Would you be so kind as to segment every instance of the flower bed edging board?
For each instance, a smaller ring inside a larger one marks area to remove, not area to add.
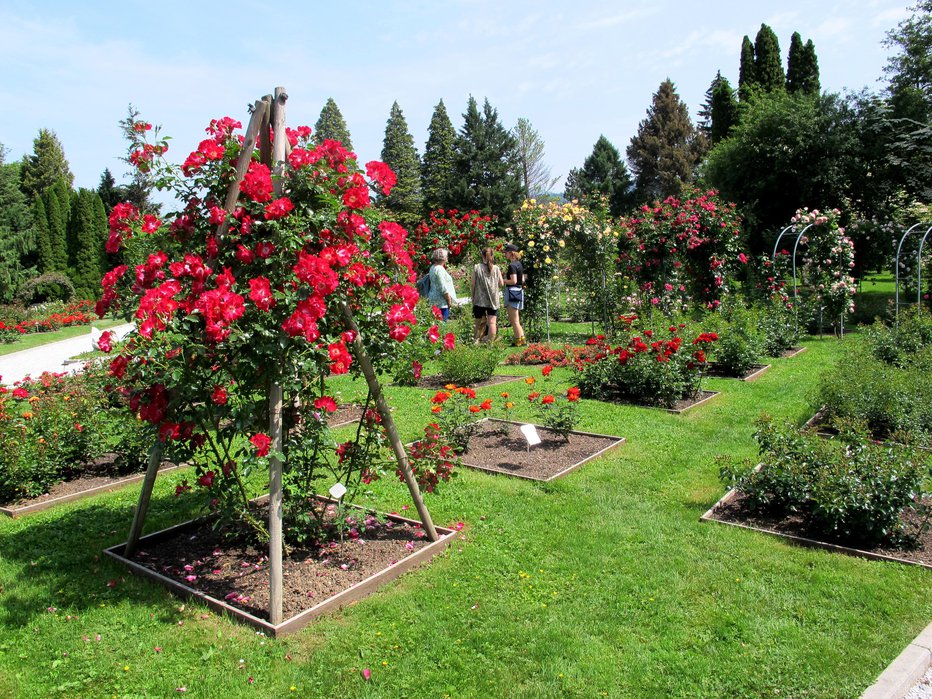
[[[564,476],[590,461],[616,448],[625,442],[626,438],[610,435],[606,435],[580,431],[570,431],[570,435],[578,435],[584,437],[589,437],[609,441],[604,447],[580,460],[544,478],[515,472],[502,468],[469,463],[469,451],[461,459],[462,466],[498,475],[505,475],[540,482],[548,482]],[[492,418],[485,418],[479,423],[498,423],[519,426],[528,423]],[[548,428],[534,425],[540,432],[553,433]],[[534,449],[538,447],[530,447]]]
[[[13,518],[45,510],[67,502],[83,499],[102,493],[108,492],[140,482],[145,478],[145,471],[97,486],[58,497],[54,497],[21,506],[8,506],[0,507],[0,514]],[[181,465],[170,465],[159,469],[158,473],[162,475],[181,468]]]
[[[737,490],[733,489],[728,491],[725,495],[700,517],[700,521],[710,521],[725,525],[732,526],[765,534],[778,538],[787,540],[806,547],[821,549],[842,554],[874,560],[889,561],[907,565],[915,565],[932,570],[932,565],[915,561],[911,561],[893,556],[852,548],[795,535],[776,531],[743,523],[723,520],[715,516],[716,510],[722,506],[732,501],[738,494]]]
[[[361,581],[303,611],[275,624],[175,580],[123,556],[126,542],[104,549],[106,555],[128,567],[135,574],[153,580],[177,594],[201,602],[213,610],[256,628],[274,637],[289,635],[300,630],[320,615],[337,610],[356,602],[374,592],[380,587],[410,570],[426,562],[445,549],[457,535],[457,530],[440,527],[434,527],[440,536],[436,542],[427,542],[425,546]],[[200,517],[142,537],[139,543],[140,548],[181,535],[201,523],[205,519]],[[396,515],[382,515],[393,522],[415,525],[421,523]],[[266,500],[266,495],[258,501]]]
[[[804,346],[800,346],[802,347],[791,348],[783,352],[779,357],[780,358],[787,359],[792,358],[806,351],[808,349]]]
[[[705,374],[707,377],[716,378],[737,379],[743,381],[752,381],[759,377],[771,367],[771,364],[754,364],[749,371],[740,376],[730,375],[726,373],[718,371],[715,362],[708,362],[709,372]]]

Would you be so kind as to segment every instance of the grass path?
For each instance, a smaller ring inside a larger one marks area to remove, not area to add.
[[[752,420],[763,410],[801,422],[808,414],[807,399],[818,373],[838,354],[837,340],[808,340],[809,352],[781,361],[755,382],[708,380],[723,395],[686,415],[583,401],[581,429],[628,437],[628,444],[547,486],[465,470],[428,504],[437,523],[467,522],[463,539],[428,567],[405,576],[381,592],[278,642],[187,603],[99,558],[100,549],[124,540],[137,490],[129,489],[17,521],[0,521],[0,696],[170,696],[183,686],[189,696],[466,697],[856,697],[932,618],[929,571],[796,547],[764,535],[697,520],[722,493],[712,457],[718,453],[753,457]],[[388,390],[403,438],[414,438],[426,420],[428,391],[394,387]],[[183,520],[194,502],[171,496],[180,473],[157,483],[149,530]],[[407,500],[401,484],[385,479],[366,500],[381,510],[398,510]],[[363,395],[361,383],[334,381],[346,400]],[[486,398],[523,388],[521,383],[480,390]],[[540,375],[540,368],[508,367],[500,372]],[[372,669],[371,682],[362,679],[362,668]]]

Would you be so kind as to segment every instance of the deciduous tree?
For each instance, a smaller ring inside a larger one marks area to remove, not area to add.
[[[517,124],[512,133],[517,143],[517,160],[524,192],[525,198],[539,197],[548,193],[558,180],[560,176],[552,177],[551,170],[544,160],[545,145],[543,140],[527,118],[519,118]]]

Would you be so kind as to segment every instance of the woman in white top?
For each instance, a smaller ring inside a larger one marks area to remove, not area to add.
[[[430,290],[428,296],[428,300],[431,305],[440,309],[444,321],[448,320],[451,306],[459,305],[452,278],[446,268],[448,254],[445,249],[440,248],[433,251],[431,258],[431,265],[429,273],[430,283]]]
[[[497,315],[499,304],[499,300],[504,281],[501,271],[494,263],[494,253],[491,247],[487,247],[482,250],[482,261],[474,266],[471,279],[471,291],[473,315],[475,320],[474,339],[477,343],[485,336],[486,341],[491,342],[495,340],[497,333]]]

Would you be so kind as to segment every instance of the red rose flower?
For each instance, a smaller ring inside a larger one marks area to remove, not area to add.
[[[322,396],[314,401],[315,408],[329,412],[333,412],[337,410],[337,405],[334,399],[329,396]]]
[[[251,437],[249,441],[256,447],[256,455],[259,457],[264,457],[268,455],[271,443],[271,439],[266,433],[257,433]]]

